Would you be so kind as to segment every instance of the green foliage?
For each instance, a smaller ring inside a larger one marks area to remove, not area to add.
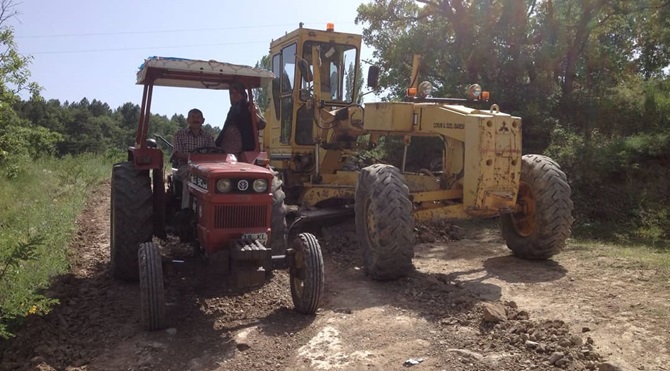
[[[7,165],[12,164],[14,159],[25,157],[33,159],[54,154],[56,149],[56,145],[62,140],[62,136],[43,127],[15,126],[8,126],[0,127],[0,165],[4,164]]]
[[[6,13],[7,8],[12,6],[11,1],[3,0],[0,4],[2,11],[0,15],[0,42],[3,52],[0,52],[0,103],[5,104],[10,104],[18,99],[17,93],[26,89],[33,94],[37,94],[41,88],[37,84],[29,81],[30,76],[30,72],[27,67],[32,57],[27,57],[20,54],[14,41],[14,34],[12,28],[4,24],[6,20],[16,13]]]
[[[13,179],[0,178],[0,219],[0,337],[10,337],[12,325],[29,315],[46,313],[58,301],[44,293],[53,277],[68,270],[68,254],[67,247],[76,229],[75,221],[82,209],[91,189],[109,176],[112,161],[101,156],[84,155],[75,157],[67,156],[61,159],[41,158],[36,160],[20,159],[18,164],[22,170]]]
[[[262,113],[266,112],[269,107],[270,103],[270,91],[269,87],[259,87],[261,88],[253,89],[254,99],[259,109]],[[256,68],[262,68],[271,71],[272,69],[271,62],[271,58],[270,53],[262,57],[255,65]]]
[[[16,284],[21,281],[20,273],[29,263],[34,262],[39,259],[38,252],[38,248],[44,244],[44,239],[40,237],[32,237],[26,241],[19,241],[15,248],[9,252],[6,256],[0,256],[0,286],[8,290],[0,294],[0,338],[7,338],[12,336],[8,325],[16,322],[21,318],[33,314],[42,314],[47,313],[50,307],[58,302],[57,300],[45,297],[33,290],[25,290]]]
[[[639,134],[624,138],[608,138],[596,132],[591,134],[591,142],[587,145],[583,137],[561,127],[557,127],[547,153],[559,162],[568,175],[572,185],[577,221],[577,232],[595,237],[625,241],[637,239],[653,245],[666,244],[670,239],[670,219],[667,211],[670,205],[670,185],[666,180],[670,178],[670,135],[665,133],[653,134]]]

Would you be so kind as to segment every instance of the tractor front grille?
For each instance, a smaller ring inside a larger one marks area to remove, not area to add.
[[[268,205],[224,205],[224,206],[215,206],[214,227],[217,229],[250,228],[269,227],[267,220],[268,210]]]

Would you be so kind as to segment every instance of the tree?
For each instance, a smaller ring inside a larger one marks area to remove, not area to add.
[[[371,3],[359,6],[356,21],[370,24],[363,34],[365,42],[376,48],[373,58],[383,69],[379,84],[390,89],[390,99],[401,96],[409,83],[411,56],[416,53],[424,56],[419,78],[434,82],[436,96],[461,95],[466,84],[477,82],[492,92],[492,99],[506,111],[523,116],[525,135],[524,147],[540,151],[548,144],[549,134],[558,119],[588,137],[590,131],[602,126],[597,120],[605,106],[611,108],[609,92],[631,77],[640,74],[646,78],[663,75],[662,68],[670,63],[669,1],[665,0],[567,0],[563,1],[507,0],[377,0]]]
[[[10,104],[14,102],[18,99],[18,93],[27,89],[33,96],[39,93],[40,87],[35,83],[29,81],[30,73],[28,66],[32,58],[20,54],[14,40],[14,35],[13,28],[7,24],[7,21],[17,15],[14,0],[0,0],[0,103],[5,104]]]
[[[355,71],[354,63],[350,63],[347,67],[347,71],[345,77],[346,96],[345,99],[347,101],[351,101],[354,90],[354,86],[356,87],[355,91],[358,102],[355,103],[360,103],[362,98],[361,95],[362,95],[363,81],[362,70],[359,65],[358,71]]]
[[[44,154],[49,154],[60,137],[51,131],[41,127],[32,127],[29,122],[18,115],[15,108],[20,101],[18,93],[27,90],[31,93],[33,100],[38,101],[39,88],[38,84],[29,81],[30,73],[28,68],[31,58],[20,54],[14,40],[13,29],[6,22],[17,15],[13,0],[0,0],[0,163],[5,164],[12,162],[14,157],[28,155],[35,157]],[[43,105],[36,105],[32,111],[35,116],[42,117],[46,114]]]
[[[270,92],[268,88],[264,86],[253,90],[255,101],[260,111],[261,112],[265,112],[269,108],[270,100]],[[256,62],[255,67],[258,68],[262,68],[267,70],[271,70],[271,57],[269,54],[262,57],[261,60]]]

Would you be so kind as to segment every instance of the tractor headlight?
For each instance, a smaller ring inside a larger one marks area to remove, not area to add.
[[[221,179],[217,181],[216,186],[217,191],[221,193],[227,193],[231,191],[232,187],[232,183],[230,179]]]
[[[256,179],[253,183],[253,188],[255,192],[260,193],[265,192],[267,189],[267,180],[263,179]]]

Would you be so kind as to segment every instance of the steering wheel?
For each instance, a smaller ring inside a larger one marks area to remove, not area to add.
[[[196,148],[189,153],[202,154],[226,154],[226,153],[222,148],[216,147],[211,147],[208,146],[204,147],[200,147]]]

